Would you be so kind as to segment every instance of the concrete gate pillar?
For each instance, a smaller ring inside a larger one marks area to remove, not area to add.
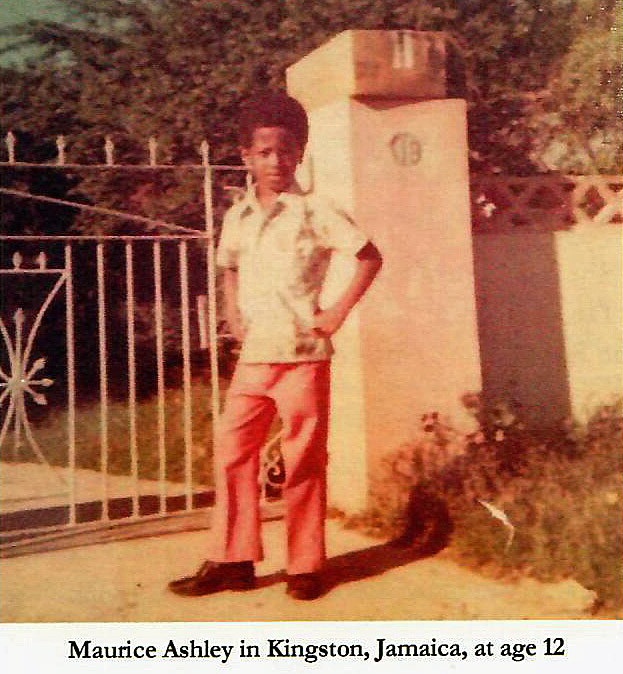
[[[329,503],[352,513],[364,507],[381,459],[415,436],[423,413],[436,411],[459,426],[469,423],[460,398],[467,392],[480,391],[481,384],[474,290],[467,151],[465,101],[445,99],[445,46],[443,34],[405,31],[344,31],[287,70],[288,91],[304,105],[310,117],[309,151],[313,173],[313,189],[334,198],[348,210],[363,229],[369,233],[383,254],[384,266],[372,288],[336,336],[331,409]],[[352,271],[353,261],[337,259],[332,266],[326,301],[330,301]]]

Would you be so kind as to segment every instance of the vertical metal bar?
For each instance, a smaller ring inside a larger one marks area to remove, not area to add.
[[[10,425],[13,420],[13,416],[17,413],[15,401],[14,397],[8,395],[9,391],[7,388],[0,398],[0,402],[4,400],[8,397],[8,408],[0,432],[0,447],[4,446],[4,442],[5,438],[8,434]]]
[[[157,155],[158,143],[156,137],[151,136],[148,143],[149,153],[149,164],[154,167],[157,163]]]
[[[20,380],[23,380],[25,375],[25,363],[23,359],[22,348],[23,325],[25,319],[23,310],[21,308],[16,311],[14,317],[16,342],[15,340],[14,365],[11,370],[18,373]],[[19,457],[19,451],[22,444],[22,416],[21,412],[24,408],[23,401],[23,389],[20,387],[14,392],[15,406],[14,438],[13,451],[13,458],[16,462]]]
[[[109,518],[108,487],[108,456],[109,452],[108,421],[108,393],[107,360],[106,317],[105,286],[105,269],[103,243],[98,241],[96,249],[97,261],[98,311],[99,351],[100,375],[100,445],[101,449],[100,460],[101,482],[102,518],[106,522]]]
[[[105,141],[104,147],[105,157],[105,161],[106,165],[110,166],[114,165],[114,144],[110,136],[106,136]]]
[[[15,164],[15,155],[16,139],[14,134],[9,130],[6,136],[5,142],[7,147],[8,155],[8,160],[9,164]]]
[[[20,391],[14,393],[15,407],[13,450],[13,460],[18,462],[21,447],[22,445],[22,418],[21,411],[23,408],[23,393]]]
[[[212,434],[214,440],[216,426],[219,416],[220,399],[218,361],[217,316],[216,293],[215,237],[214,232],[212,173],[209,161],[209,147],[206,141],[202,145],[202,160],[204,168],[204,177],[203,181],[205,229],[207,236],[206,263],[207,275],[209,347],[211,382]]]
[[[188,272],[187,247],[186,241],[182,240],[179,245],[180,283],[181,307],[182,337],[183,372],[183,416],[185,459],[185,480],[186,510],[192,509],[192,410],[191,387],[190,356],[190,334]]]
[[[164,367],[163,311],[162,290],[161,245],[159,241],[154,241],[154,278],[156,337],[157,373],[157,419],[158,441],[159,471],[159,512],[163,515],[166,511],[166,463],[165,426]]]
[[[197,319],[199,331],[199,348],[204,350],[209,348],[209,344],[207,332],[208,317],[206,312],[207,300],[207,295],[196,295],[197,315]]]
[[[74,310],[72,252],[72,246],[70,242],[65,245],[66,303],[66,328],[68,391],[68,464],[69,474],[68,478],[69,500],[69,523],[72,525],[76,523],[76,498],[75,485],[76,453],[75,380]]]
[[[0,447],[4,447],[4,441],[9,432],[9,428],[12,422],[15,429],[15,422],[13,418],[18,412],[16,402],[16,398],[8,385],[0,396],[0,404],[8,398],[8,408],[2,424],[0,432]],[[9,360],[9,372],[12,374],[18,372],[18,362],[6,327],[0,315],[0,330],[7,352]],[[8,384],[9,377],[3,372],[3,377]]]
[[[129,419],[131,472],[133,489],[132,498],[132,516],[139,516],[138,452],[137,446],[136,399],[136,370],[135,347],[134,287],[133,266],[133,245],[131,241],[127,241],[125,246],[126,266],[126,293],[127,327],[128,371]]]

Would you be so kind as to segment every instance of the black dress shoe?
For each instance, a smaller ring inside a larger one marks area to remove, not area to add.
[[[319,574],[312,572],[313,573],[296,574],[287,576],[287,594],[296,599],[303,600],[312,600],[317,598],[322,594],[323,590],[321,580]]]
[[[195,575],[171,581],[168,586],[171,591],[179,595],[188,596],[200,596],[224,590],[249,590],[255,587],[254,565],[252,561],[218,563],[207,560],[203,564]]]

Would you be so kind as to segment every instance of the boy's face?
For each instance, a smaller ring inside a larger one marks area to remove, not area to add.
[[[301,149],[292,133],[282,127],[259,127],[253,132],[252,141],[250,147],[241,149],[241,154],[245,164],[255,179],[259,193],[265,193],[269,192],[278,193],[288,189],[293,179],[296,167],[301,159]]]

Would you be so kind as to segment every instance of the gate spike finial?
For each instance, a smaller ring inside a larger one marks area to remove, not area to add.
[[[105,138],[104,151],[105,149],[105,160],[107,165],[114,165],[114,144],[110,136],[108,134]]]
[[[5,140],[8,152],[8,162],[11,164],[15,163],[15,153],[16,139],[14,134],[10,130],[6,136]]]
[[[209,166],[209,143],[204,139],[201,144],[199,151],[202,159],[202,163],[205,167]]]
[[[58,152],[57,161],[57,165],[62,166],[65,164],[65,155],[66,141],[64,135],[58,135],[56,142]]]

